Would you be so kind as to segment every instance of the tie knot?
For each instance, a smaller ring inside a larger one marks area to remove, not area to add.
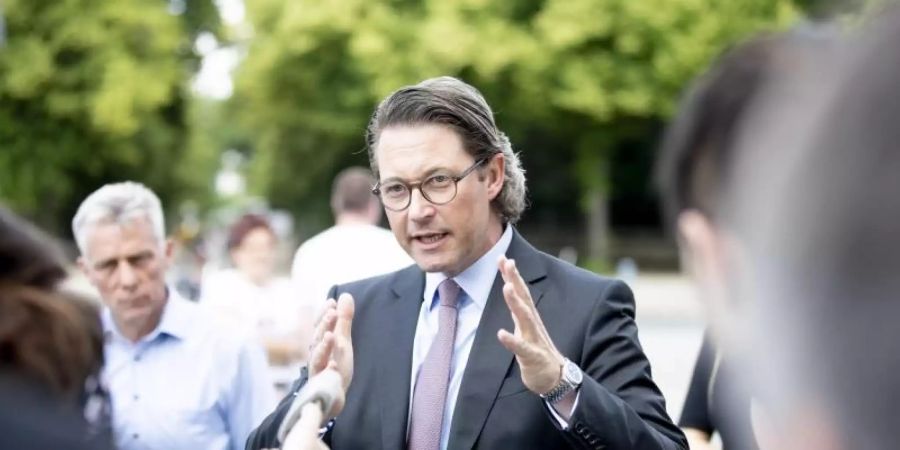
[[[452,279],[448,278],[439,284],[438,288],[439,300],[441,306],[448,306],[453,308],[457,308],[457,300],[460,289],[459,285]]]

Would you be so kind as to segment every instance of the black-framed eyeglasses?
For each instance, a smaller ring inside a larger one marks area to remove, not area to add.
[[[402,211],[410,206],[413,189],[418,188],[425,199],[435,205],[442,205],[450,202],[457,196],[457,184],[464,178],[482,164],[490,158],[481,158],[460,174],[456,176],[440,173],[435,174],[418,183],[408,183],[398,180],[390,180],[383,183],[379,182],[372,190],[373,195],[379,196],[385,208],[394,211]]]

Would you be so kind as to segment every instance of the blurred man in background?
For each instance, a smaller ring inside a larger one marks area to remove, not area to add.
[[[377,226],[383,213],[378,198],[372,195],[371,190],[376,182],[370,171],[361,167],[350,167],[340,172],[334,179],[331,196],[331,207],[334,215],[335,225],[305,241],[296,252],[291,270],[294,283],[301,301],[318,307],[323,304],[330,288],[335,285],[392,272],[414,263],[397,243],[390,231]]]
[[[163,214],[158,197],[143,185],[127,182],[104,186],[87,197],[80,206],[71,225],[80,252],[79,267],[99,292],[105,305],[102,316],[107,361],[103,373],[112,395],[114,432],[119,449],[189,449],[232,450],[242,448],[249,431],[263,418],[273,403],[273,388],[268,376],[264,354],[259,346],[217,325],[201,312],[199,305],[183,299],[165,283],[165,274],[170,262],[172,243],[165,238]]]
[[[382,213],[380,202],[371,192],[375,180],[370,171],[362,167],[350,167],[341,171],[333,181],[330,202],[335,221],[335,225],[305,241],[298,249],[294,257],[291,271],[294,288],[301,307],[299,326],[304,353],[311,343],[315,318],[320,316],[330,288],[336,285],[389,273],[414,263],[398,244],[390,231],[378,226]]]

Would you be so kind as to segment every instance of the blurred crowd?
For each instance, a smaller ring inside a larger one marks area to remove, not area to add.
[[[900,403],[900,336],[894,323],[900,315],[900,201],[900,126],[894,123],[900,116],[900,8],[889,8],[849,30],[833,24],[805,24],[789,31],[756,36],[726,51],[688,88],[660,146],[656,176],[669,222],[708,314],[708,327],[678,424],[692,449],[891,449],[900,435],[896,425]],[[296,248],[289,276],[278,273],[279,234],[266,214],[243,214],[227,229],[227,265],[212,269],[199,257],[194,270],[180,278],[170,271],[176,247],[165,231],[162,204],[150,189],[134,181],[105,185],[84,199],[71,223],[78,250],[77,270],[96,290],[95,302],[65,287],[69,264],[50,238],[8,210],[0,209],[0,424],[2,448],[183,448],[238,449],[276,407],[276,398],[298,394],[314,359],[330,353],[343,319],[354,314],[351,305],[326,300],[333,286],[390,273],[421,262],[424,257],[398,244],[398,237],[378,225],[385,209],[408,208],[415,189],[432,204],[441,205],[440,179],[395,186],[378,179],[371,170],[354,166],[334,179],[331,197],[334,225]],[[321,448],[315,419],[288,448]],[[336,356],[325,356],[321,368],[343,369]],[[569,417],[548,409],[565,432]],[[501,267],[503,279],[519,272]]]

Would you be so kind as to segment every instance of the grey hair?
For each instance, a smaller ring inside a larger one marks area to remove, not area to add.
[[[156,238],[161,245],[165,240],[164,217],[160,201],[157,195],[141,183],[129,181],[104,185],[92,193],[82,202],[72,222],[72,228],[78,248],[82,255],[86,254],[88,228],[99,223],[115,223],[122,224],[136,219],[143,218],[149,220]]]
[[[390,126],[437,124],[448,126],[459,135],[467,152],[477,160],[502,153],[505,163],[505,179],[500,193],[492,202],[493,207],[506,223],[516,223],[526,207],[526,178],[518,154],[514,152],[507,136],[497,128],[492,110],[480,92],[472,86],[456,78],[444,76],[423,81],[418,84],[404,87],[394,92],[382,101],[374,112],[367,127],[366,136],[370,165],[377,178],[379,173],[375,151],[381,132]]]

